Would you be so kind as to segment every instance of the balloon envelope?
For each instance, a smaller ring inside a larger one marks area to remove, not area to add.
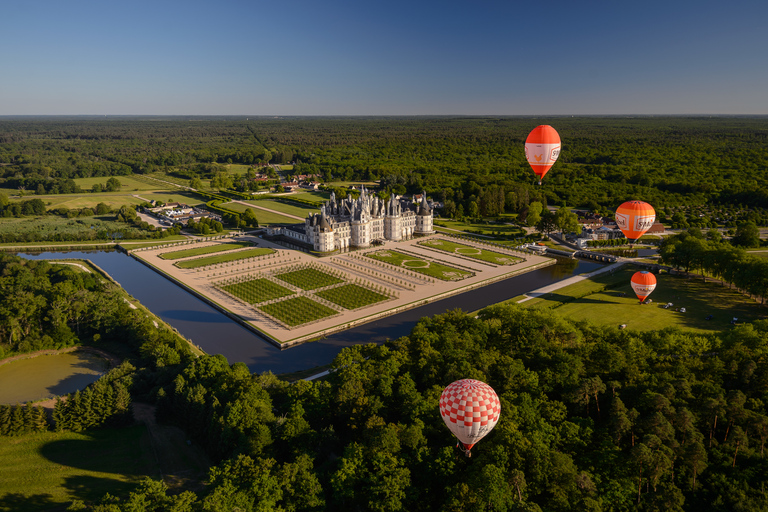
[[[463,379],[454,382],[445,388],[440,398],[440,412],[445,423],[451,431],[465,447],[468,451],[481,439],[493,429],[500,417],[500,401],[494,390],[488,385],[480,381],[472,379]]]
[[[642,201],[633,200],[621,204],[616,211],[616,223],[627,239],[635,240],[641,237],[655,222],[655,211],[651,205]]]
[[[657,281],[653,273],[645,271],[639,271],[634,274],[631,279],[631,285],[638,298],[642,303],[651,293],[655,289]]]
[[[533,129],[528,136],[525,143],[525,152],[527,161],[531,166],[534,172],[541,180],[556,161],[560,153],[561,145],[561,141],[559,135],[555,129],[548,125],[541,125]]]

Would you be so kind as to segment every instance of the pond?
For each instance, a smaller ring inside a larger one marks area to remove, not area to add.
[[[161,275],[123,253],[114,251],[85,251],[81,252],[49,252],[19,255],[31,259],[52,259],[65,258],[88,259],[108,273],[147,308],[209,354],[223,354],[230,363],[243,362],[255,373],[270,371],[277,374],[293,372],[329,364],[343,347],[370,342],[381,342],[408,334],[419,319],[459,308],[465,311],[473,311],[542,287],[570,276],[593,271],[603,264],[583,260],[559,259],[557,264],[518,276],[335,334],[321,340],[301,345],[282,351],[206,304]]]
[[[0,365],[0,404],[13,404],[46,399],[80,390],[98,379],[109,367],[108,361],[102,357],[85,351],[77,351],[52,355],[42,355],[31,358],[17,360]]]

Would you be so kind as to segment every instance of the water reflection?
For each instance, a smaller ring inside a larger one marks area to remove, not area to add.
[[[20,255],[32,259],[79,258],[89,259],[108,273],[132,295],[154,313],[210,354],[222,354],[231,362],[244,362],[253,372],[260,373],[269,370],[275,373],[294,372],[330,363],[341,348],[361,343],[380,342],[406,335],[420,318],[437,314],[456,308],[471,311],[511,298],[552,283],[575,274],[586,273],[601,267],[600,263],[583,260],[559,259],[557,264],[515,277],[335,334],[324,339],[281,351],[257,335],[236,323],[162,276],[121,252],[94,251],[90,252],[41,253]]]

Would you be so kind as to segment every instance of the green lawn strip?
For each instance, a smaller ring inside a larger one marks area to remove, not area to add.
[[[353,310],[383,301],[388,299],[388,296],[358,285],[352,283],[316,292],[316,294],[322,298],[349,310]]]
[[[301,269],[275,275],[275,277],[281,280],[304,290],[312,290],[344,282],[344,280],[316,269],[312,268],[303,268]]]
[[[166,260],[179,259],[195,256],[197,256],[243,248],[253,246],[249,243],[234,242],[236,243],[217,244],[216,245],[201,247],[187,249],[160,254],[159,257]]]
[[[303,296],[299,296],[259,307],[259,309],[280,321],[291,327],[307,323],[337,314],[338,312],[324,305]]]
[[[393,250],[382,250],[366,253],[365,255],[370,258],[404,268],[445,281],[451,281],[463,279],[472,275],[473,273],[430,260],[406,254]]]
[[[180,261],[173,264],[179,268],[185,269],[196,268],[221,263],[240,260],[274,253],[274,249],[264,248],[254,248],[250,249],[237,251],[189,260]]]
[[[251,304],[255,304],[286,296],[293,295],[294,292],[275,283],[265,278],[260,278],[251,280],[222,286],[223,290]]]
[[[294,218],[270,212],[242,204],[242,203],[229,202],[219,205],[225,208],[240,213],[244,213],[249,208],[253,209],[260,226],[276,224],[294,224],[302,222]]]
[[[246,201],[250,204],[292,215],[301,217],[305,217],[311,213],[320,213],[319,209],[315,207],[306,206],[296,203],[287,203],[272,199],[265,199],[263,200],[254,200]],[[255,209],[256,213],[259,214],[259,209]]]
[[[419,242],[419,245],[439,250],[447,253],[454,254],[487,262],[500,265],[510,265],[521,261],[521,258],[485,249],[457,243],[443,239],[437,238]]]
[[[137,179],[131,176],[114,176],[121,184],[119,192],[150,190],[169,189],[176,188],[153,180],[147,180]],[[110,176],[99,177],[75,178],[74,181],[82,190],[90,190],[94,184],[101,184],[104,188]]]
[[[698,277],[690,278],[666,274],[657,275],[657,287],[651,295],[652,304],[639,305],[639,301],[631,288],[630,281],[632,274],[639,269],[626,267],[612,274],[603,274],[522,303],[522,307],[550,308],[563,316],[577,320],[586,320],[595,324],[617,326],[625,323],[628,328],[638,330],[656,330],[668,327],[676,327],[700,333],[713,333],[729,328],[731,319],[736,316],[740,322],[748,322],[766,317],[766,310],[736,291],[712,282],[704,282]],[[660,307],[669,302],[674,304],[673,308],[667,309]],[[686,307],[685,314],[674,310],[680,307]],[[712,315],[712,320],[706,320],[707,315]]]
[[[504,236],[521,237],[525,236],[524,230],[517,225],[507,224],[499,224],[482,222],[463,222],[442,218],[435,221],[435,225],[455,230],[464,231],[470,234],[480,234],[490,236]]]
[[[80,433],[65,432],[59,433],[49,432],[10,437],[4,437],[0,445],[0,496],[7,500],[11,495],[18,496],[18,510],[30,511],[62,509],[75,498],[96,501],[106,493],[125,496],[145,475],[157,479],[160,475],[146,429],[143,425],[114,429],[101,429]]]

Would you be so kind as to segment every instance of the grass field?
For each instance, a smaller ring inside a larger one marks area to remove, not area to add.
[[[344,282],[344,280],[316,269],[314,268],[304,268],[276,275],[276,278],[307,291],[316,289]]]
[[[675,327],[701,333],[712,333],[729,328],[731,319],[736,316],[740,322],[747,322],[766,317],[768,310],[737,292],[714,282],[704,282],[699,278],[690,278],[666,274],[657,275],[657,286],[650,297],[654,303],[640,305],[630,285],[631,275],[639,269],[630,266],[622,268],[613,274],[603,274],[550,293],[544,296],[521,303],[523,307],[549,308],[566,317],[577,320],[585,320],[598,325],[617,325],[626,324],[628,329],[643,330],[653,330]],[[669,302],[673,303],[673,308],[665,309],[660,306]],[[687,312],[674,311],[683,306]],[[704,319],[709,315],[713,315],[711,320]]]
[[[38,511],[56,509],[63,510],[72,499],[97,500],[108,492],[114,495],[124,495],[145,476],[160,478],[160,472],[150,445],[147,429],[142,425],[118,429],[103,429],[80,433],[56,433],[50,432],[3,438],[0,444],[0,510]]]
[[[249,243],[226,243],[224,244],[220,244],[169,252],[160,254],[159,257],[166,260],[180,259],[190,257],[214,253],[253,246]]]
[[[251,280],[223,286],[222,289],[227,292],[251,304],[256,304],[277,298],[293,295],[294,292],[271,281],[265,278],[259,278]]]
[[[289,326],[295,326],[300,325],[334,315],[338,312],[337,311],[303,296],[301,296],[259,307],[261,310]]]
[[[323,191],[304,191],[289,195],[288,197],[291,198],[312,201],[317,203],[319,207],[319,205],[330,199],[330,193]]]
[[[406,268],[444,281],[454,281],[463,279],[474,275],[470,272],[452,267],[433,261],[391,250],[383,250],[367,253],[366,256],[393,265]]]
[[[290,204],[272,199],[266,199],[262,200],[252,200],[247,202],[251,204],[272,210],[301,217],[305,217],[311,213],[318,213],[320,212],[319,208],[298,204]],[[257,216],[260,210],[256,210]]]
[[[152,183],[150,180],[137,179],[130,176],[115,176],[122,186],[118,192],[122,193],[149,190],[160,190],[164,188],[173,188],[170,186],[164,186],[159,182]],[[82,190],[86,191],[91,190],[94,184],[100,184],[105,187],[110,176],[105,176],[101,177],[77,178],[74,181]]]
[[[352,284],[348,284],[318,292],[315,294],[322,298],[340,306],[348,310],[353,310],[383,301],[388,299],[388,296],[358,285]]]
[[[495,236],[514,237],[524,237],[525,233],[523,229],[518,226],[509,224],[499,224],[487,223],[483,221],[477,222],[465,222],[442,218],[435,220],[435,228],[446,227],[454,230],[465,231],[471,234],[480,234],[493,237]]]
[[[295,223],[304,222],[293,218],[274,213],[269,212],[255,208],[251,208],[253,209],[260,226],[276,224],[297,224]],[[250,207],[240,203],[230,202],[228,203],[222,203],[221,206],[227,209],[242,213]]]
[[[418,244],[425,246],[452,254],[455,254],[499,265],[511,265],[521,261],[521,258],[514,257],[509,255],[450,241],[439,238],[437,239],[432,239],[421,242]]]
[[[186,269],[197,268],[215,264],[234,261],[271,254],[275,252],[273,249],[265,248],[255,248],[223,254],[189,260],[180,261],[173,264],[179,268]]]

